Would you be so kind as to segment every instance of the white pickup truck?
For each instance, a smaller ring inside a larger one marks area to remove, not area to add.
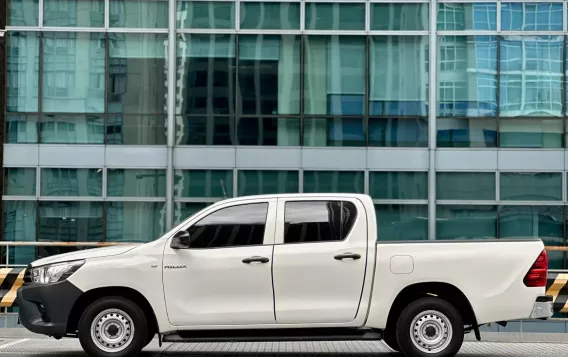
[[[84,349],[91,357],[117,357],[137,355],[158,333],[159,342],[345,340],[383,340],[392,348],[410,356],[454,356],[460,349],[465,333],[473,331],[479,340],[479,325],[523,318],[545,319],[552,316],[552,298],[545,295],[548,259],[541,240],[377,242],[377,226],[372,199],[365,195],[339,194],[295,194],[244,197],[218,202],[193,215],[156,241],[141,245],[119,246],[69,253],[37,260],[27,269],[24,286],[18,290],[19,320],[30,331],[55,337],[78,337]]]

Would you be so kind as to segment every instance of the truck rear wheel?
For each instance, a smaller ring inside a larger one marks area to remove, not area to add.
[[[401,351],[408,357],[452,357],[456,355],[462,346],[464,337],[464,330],[462,317],[456,308],[446,301],[438,298],[430,297],[423,298],[412,303],[403,311],[399,318],[397,325],[397,340]]]
[[[92,357],[117,357],[136,356],[146,344],[148,338],[147,323],[145,314],[137,304],[127,299],[120,297],[105,297],[94,302],[86,308],[79,322],[78,330],[80,343],[87,354]]]

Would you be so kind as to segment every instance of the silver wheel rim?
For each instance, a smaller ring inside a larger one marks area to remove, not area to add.
[[[121,351],[127,348],[132,342],[134,334],[134,325],[129,315],[123,311],[118,309],[107,309],[98,314],[93,321],[91,325],[91,337],[99,349],[109,353],[113,353]]]
[[[453,336],[452,326],[448,318],[441,312],[432,310],[428,310],[417,315],[413,320],[410,329],[411,340],[416,348],[425,353],[432,354],[438,353],[447,348],[451,341]]]

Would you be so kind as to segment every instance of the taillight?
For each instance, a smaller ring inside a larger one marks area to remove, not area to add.
[[[548,256],[546,250],[543,250],[533,265],[524,278],[524,284],[528,287],[545,287],[547,282],[548,262]]]

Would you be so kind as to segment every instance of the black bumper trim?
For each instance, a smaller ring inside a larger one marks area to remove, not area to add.
[[[548,295],[546,296],[541,296],[537,297],[536,302],[553,302],[553,296]]]
[[[19,319],[21,324],[26,328],[32,332],[52,336],[63,336],[67,335],[67,324],[69,316],[74,305],[83,292],[67,280],[59,283],[45,285],[41,284],[33,284],[24,286],[19,289],[17,295],[17,301],[19,308]]]

